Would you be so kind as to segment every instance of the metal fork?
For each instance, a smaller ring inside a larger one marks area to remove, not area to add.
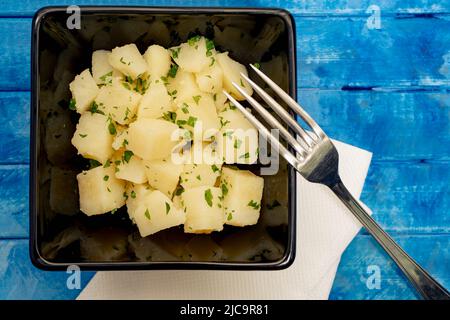
[[[278,139],[271,135],[270,131],[244,107],[226,91],[223,92],[227,97],[247,118],[283,157],[305,178],[311,182],[323,184],[330,188],[396,263],[423,298],[428,299],[450,299],[450,293],[409,256],[375,221],[345,187],[339,175],[338,168],[339,158],[337,150],[329,138],[313,119],[307,114],[301,106],[261,71],[253,65],[249,65],[269,86],[310,128],[307,132],[283,107],[246,75],[241,73],[242,78],[246,80],[254,90],[278,115],[295,133],[297,137],[293,135],[257,101],[251,96],[238,84],[233,82],[232,84],[267,122],[272,128],[276,128],[287,143],[295,150],[295,154],[291,153]]]

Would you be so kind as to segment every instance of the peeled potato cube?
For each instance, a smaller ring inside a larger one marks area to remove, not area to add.
[[[143,56],[148,66],[148,73],[153,81],[161,78],[167,76],[168,73],[171,66],[171,57],[169,51],[163,47],[158,45],[150,45],[146,51]]]
[[[81,115],[73,137],[71,141],[74,146],[78,150],[78,154],[82,155],[83,157],[96,160],[103,164],[112,156],[113,150],[111,146],[113,141],[113,136],[110,132],[108,127],[110,122],[106,116],[98,113],[85,113]]]
[[[115,165],[115,176],[120,179],[129,181],[133,183],[140,184],[147,182],[147,177],[145,174],[145,168],[142,159],[135,155],[129,150],[122,151],[124,152],[119,152],[112,160]]]
[[[223,229],[224,219],[224,213],[221,201],[222,193],[220,188],[206,186],[203,186],[185,190],[181,195],[182,203],[186,212],[186,220],[184,224],[184,231],[187,233],[210,233],[214,231],[220,231]]]
[[[246,80],[241,77],[240,73],[248,75],[247,71],[245,66],[235,61],[229,57],[227,52],[216,55],[216,58],[223,72],[223,85],[224,89],[230,93],[235,99],[240,100],[246,100],[232,84],[233,81],[241,87],[244,91],[252,96],[253,90]]]
[[[75,102],[76,111],[81,114],[85,112],[90,106],[98,94],[99,90],[95,81],[88,69],[86,69],[78,75],[75,78],[70,84],[69,87]]]
[[[230,164],[234,163],[251,164],[256,162],[258,158],[258,149],[259,145],[258,140],[258,131],[236,107],[230,105],[223,111],[219,113],[219,118],[222,126],[220,132],[217,137],[218,150],[222,153],[222,157],[225,163]]]
[[[175,48],[171,48],[172,54],[173,59],[182,70],[195,73],[199,72],[210,64],[211,64],[211,57],[215,55],[215,49],[207,50],[207,40],[203,37],[198,37],[198,36],[190,39],[186,42]]]
[[[162,117],[166,112],[172,112],[174,111],[172,98],[168,93],[166,88],[163,83],[155,83],[150,85],[150,86],[143,96],[138,108],[138,112],[137,114],[138,118],[149,118],[154,119]]]
[[[96,83],[100,85],[112,84],[112,78],[121,78],[124,76],[119,71],[114,69],[110,64],[108,60],[109,56],[111,52],[107,50],[95,50],[92,55],[92,75]]]
[[[202,186],[214,186],[221,173],[222,162],[220,161],[220,157],[212,153],[211,144],[198,142],[194,142],[191,148],[189,157],[183,167],[183,170],[180,177],[180,183],[183,188],[186,189]]]
[[[158,190],[147,190],[144,192],[135,193],[135,199],[130,200],[131,196],[128,198],[133,204],[127,208],[130,217],[136,224],[142,237],[146,237],[159,231],[179,225],[184,223],[186,218],[185,213],[174,206],[173,202],[168,197]],[[132,194],[133,190],[129,193]]]
[[[220,185],[223,193],[223,206],[225,214],[226,224],[237,226],[255,225],[259,219],[264,182],[263,178],[255,175],[251,172],[247,170],[237,170],[225,167],[223,166]]]
[[[222,70],[219,65],[215,63],[213,66],[208,67],[196,74],[196,79],[198,86],[203,92],[214,93],[221,93],[222,89],[222,82],[223,74]]]
[[[194,140],[211,140],[217,133],[220,127],[219,119],[217,113],[213,99],[210,94],[200,94],[195,96],[194,96],[189,100],[178,105],[176,113],[176,123],[183,128],[189,130],[193,135]]]
[[[167,85],[167,89],[173,99],[179,102],[183,102],[187,100],[192,99],[192,97],[197,95],[201,93],[196,81],[195,77],[193,73],[188,72],[178,69],[178,70],[174,78],[169,77]]]
[[[95,100],[99,109],[109,116],[115,121],[120,124],[127,124],[132,121],[137,109],[137,107],[142,97],[139,93],[128,89],[125,85],[129,85],[128,83],[118,80],[114,80],[112,85],[102,87],[99,92],[98,96]]]
[[[128,130],[123,127],[117,126],[116,127],[117,133],[114,138],[113,140],[112,147],[114,150],[118,150],[122,148],[126,148],[126,147],[128,144],[128,139],[127,141],[128,134]]]
[[[174,148],[180,142],[176,138],[179,131],[178,126],[168,121],[157,119],[147,119],[143,118],[131,123],[128,130],[128,149],[140,157],[145,160],[155,160],[168,158]]]
[[[110,55],[108,60],[112,67],[118,70],[124,74],[131,77],[133,79],[137,79],[141,75],[147,72],[148,67],[146,62],[144,58],[143,58],[135,44],[129,44],[121,47],[117,47],[113,49]]]
[[[102,165],[84,172],[77,175],[79,189],[80,203],[80,210],[88,216],[102,214],[122,207],[125,203],[125,199],[124,195],[125,189],[125,182],[116,178],[114,173],[114,169],[112,166],[105,168]]]
[[[161,191],[164,194],[171,197],[179,181],[180,175],[183,169],[183,164],[177,164],[173,162],[169,159],[164,159],[162,160],[158,160],[144,161],[144,169],[150,186]]]

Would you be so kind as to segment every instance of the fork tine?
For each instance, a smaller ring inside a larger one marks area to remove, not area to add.
[[[241,72],[241,75],[251,86],[276,113],[292,128],[307,145],[310,149],[313,145],[315,143],[314,138],[310,136],[290,114],[269,95],[261,88],[255,83],[247,76]],[[236,87],[242,94],[242,88]]]
[[[300,167],[300,163],[296,156],[294,155],[276,139],[260,121],[247,110],[237,101],[229,94],[224,90],[223,92],[227,97],[246,117],[258,130],[266,139],[271,141],[271,144],[293,167],[297,169]]]
[[[293,146],[297,153],[304,157],[306,157],[307,150],[302,146],[300,144],[284,126],[278,122],[274,116],[273,116],[262,106],[252,97],[240,87],[236,83],[232,82],[233,85],[246,99],[254,108],[268,123],[272,128],[278,129],[285,140],[292,146]]]
[[[299,104],[282,89],[274,82],[260,70],[251,64],[250,63],[250,67],[270,86],[274,91],[276,93],[287,103],[289,107],[295,111],[312,129],[316,136],[322,139],[326,137],[326,135],[320,127]]]

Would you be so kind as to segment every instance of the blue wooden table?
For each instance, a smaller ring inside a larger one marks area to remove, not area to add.
[[[372,151],[374,156],[362,198],[374,212],[374,216],[405,248],[412,256],[448,288],[450,284],[450,15],[450,2],[445,0],[368,1],[317,1],[279,0],[262,1],[225,0],[221,1],[205,0],[199,1],[187,0],[182,5],[284,7],[295,15],[297,31],[299,100],[332,137]],[[68,2],[54,0],[2,0],[0,4],[0,271],[0,299],[31,298],[35,299],[56,298],[72,299],[79,294],[79,290],[68,290],[66,286],[67,274],[42,272],[33,267],[28,259],[28,208],[30,76],[30,40],[31,18],[37,9],[46,5],[60,5]],[[392,263],[363,230],[344,253],[331,294],[330,299],[412,299],[417,297]],[[76,4],[179,5],[179,1],[111,0],[79,0]],[[367,285],[375,267],[380,271],[380,286]],[[88,282],[94,273],[83,273],[82,286]],[[376,19],[378,7],[381,21]]]

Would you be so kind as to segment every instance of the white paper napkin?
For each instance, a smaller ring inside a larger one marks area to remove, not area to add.
[[[246,299],[327,299],[331,288],[342,253],[360,229],[360,225],[347,209],[325,186],[310,183],[298,175],[298,189],[297,250],[296,259],[292,266],[285,270],[275,271],[166,271],[124,271],[98,272],[80,294],[78,299]],[[358,198],[361,192],[371,159],[371,153],[346,144],[334,141],[340,155],[340,175],[349,190]]]

